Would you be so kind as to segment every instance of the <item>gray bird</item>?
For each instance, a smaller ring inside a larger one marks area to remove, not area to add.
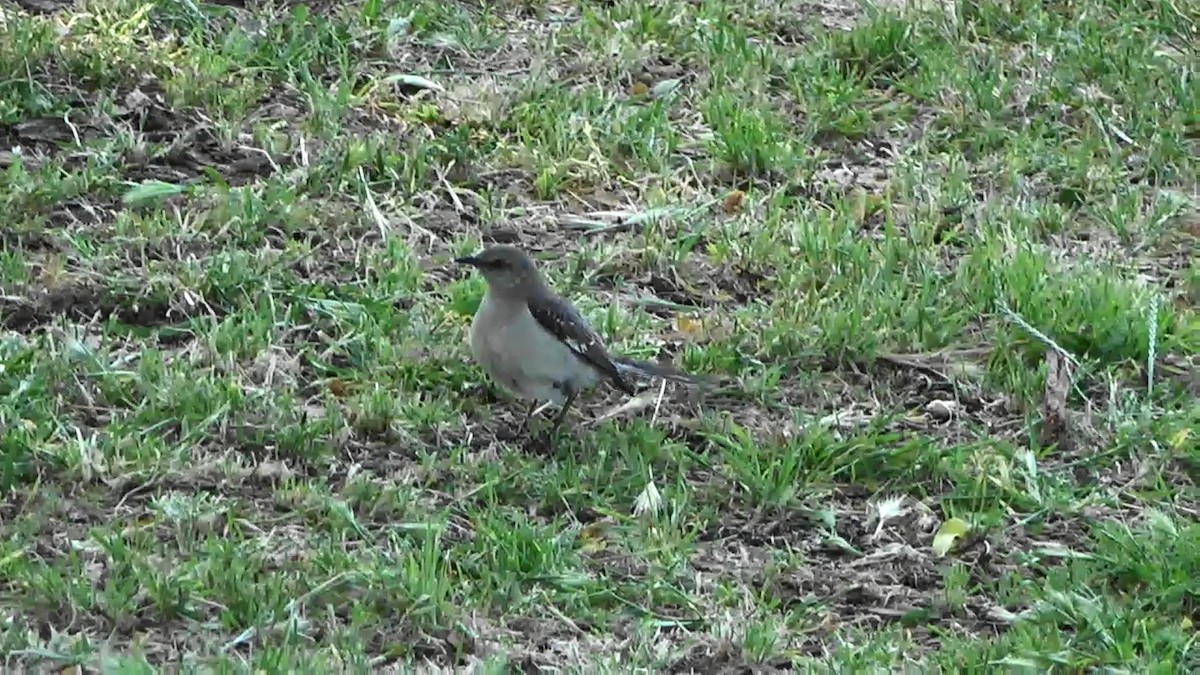
[[[530,401],[526,414],[526,425],[538,401],[550,401],[562,407],[551,429],[552,436],[557,432],[575,399],[584,391],[605,380],[629,395],[637,393],[625,376],[633,373],[697,385],[697,379],[663,366],[610,354],[603,342],[586,320],[571,304],[553,291],[532,259],[519,248],[508,245],[495,245],[476,255],[456,258],[455,262],[472,266],[481,272],[487,284],[485,295],[474,317],[469,334],[470,348],[475,359],[492,378],[516,396]]]

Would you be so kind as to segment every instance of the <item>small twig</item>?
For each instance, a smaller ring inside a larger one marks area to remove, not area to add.
[[[457,195],[454,187],[449,182],[443,173],[439,171],[438,177],[445,189],[452,202],[453,202],[458,213],[463,213],[467,210],[462,202]]]
[[[484,489],[510,480],[517,475],[520,471],[512,471],[507,474],[485,482],[480,484],[463,494],[453,499],[449,505],[456,506],[460,505],[468,499]]]
[[[1080,366],[1079,360],[1066,350],[1059,345],[1051,338],[1030,324],[1019,315],[1009,309],[1006,305],[1002,303],[1000,308],[1007,318],[1056,351],[1062,356],[1072,363],[1076,367]]]
[[[917,371],[947,384],[954,382],[951,377],[937,369],[899,356],[884,354],[876,355],[876,359],[893,365],[901,368],[905,368]]]
[[[669,622],[680,624],[697,623],[707,621],[706,618],[699,616],[691,618],[683,617],[674,617],[656,612],[644,606],[629,600],[616,593],[615,591],[609,590],[608,592],[611,597],[630,608],[643,613],[643,615],[655,618],[656,620]]]
[[[577,624],[555,607],[553,603],[547,603],[546,608],[562,622],[571,629],[571,631],[578,635],[585,635],[585,632]]]
[[[450,69],[435,68],[424,71],[429,75],[482,76],[505,77],[522,74],[529,72],[530,68],[526,67],[503,70],[472,70]]]
[[[275,173],[281,173],[282,171],[278,164],[274,160],[269,152],[262,148],[246,145],[238,145],[241,149],[252,152],[256,152],[262,154],[270,165]]]
[[[128,499],[137,494],[146,491],[160,482],[162,478],[162,474],[158,474],[152,476],[147,480],[127,490],[117,503],[113,508],[114,511],[118,510],[125,504]]]
[[[60,653],[38,648],[29,648],[6,652],[6,657],[34,657],[59,662],[68,666],[72,664],[79,664],[83,663],[83,657],[80,655]]]
[[[655,297],[625,297],[625,302],[631,306],[670,310],[671,311],[693,313],[700,312],[703,308],[696,306],[687,305],[673,302]]]
[[[1007,318],[1040,340],[1058,353],[1075,367],[1080,368],[1081,364],[1079,360],[1049,337],[1033,326],[1002,303],[1000,308]],[[1082,400],[1091,402],[1072,377],[1071,385],[1073,390],[1079,395]]]
[[[604,421],[632,411],[642,410],[650,405],[649,392],[644,392],[635,396],[627,398],[624,402],[609,409],[586,423],[587,427],[597,425]]]
[[[1157,346],[1157,341],[1159,297],[1156,293],[1151,298],[1150,314],[1148,324],[1148,345],[1147,368],[1147,400],[1151,399],[1153,394],[1153,387]]]
[[[667,381],[663,378],[660,382],[660,389],[656,399],[654,408],[650,422],[650,426],[654,426],[658,416],[665,393]]]
[[[594,212],[586,216],[565,215],[561,220],[564,226],[570,226],[574,229],[583,229],[582,236],[592,236],[631,229],[636,226],[661,220],[685,220],[694,214],[710,208],[721,201],[720,199],[711,199],[699,205],[688,207],[684,206],[651,208],[640,212],[606,211]],[[608,223],[601,218],[615,218],[616,222]]]
[[[378,207],[374,199],[365,175],[364,169],[360,166],[358,170],[359,177],[362,184],[365,196],[367,209],[378,228],[381,236],[385,241],[388,237],[388,232],[391,226]]]

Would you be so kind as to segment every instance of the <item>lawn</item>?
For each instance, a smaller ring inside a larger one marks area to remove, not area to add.
[[[1183,672],[1200,668],[1200,443],[1200,84],[1200,6],[1188,0],[765,1],[676,0],[327,2],[28,0],[0,4],[0,634],[5,670],[322,672],[439,667],[600,672],[886,671]],[[583,398],[553,447],[534,448],[517,432],[524,411],[472,362],[464,339],[485,284],[453,260],[495,241],[521,245],[618,352],[717,378],[708,389],[644,381],[636,398],[602,386]]]

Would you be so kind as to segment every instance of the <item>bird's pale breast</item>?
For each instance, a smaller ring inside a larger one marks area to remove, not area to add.
[[[570,380],[576,388],[583,389],[595,383],[595,373],[590,367],[580,361],[570,349],[542,329],[523,306],[512,307],[507,303],[493,302],[490,296],[485,298],[476,315],[470,331],[471,348],[475,358],[495,380],[515,394],[524,398],[563,403],[566,394],[556,385]]]

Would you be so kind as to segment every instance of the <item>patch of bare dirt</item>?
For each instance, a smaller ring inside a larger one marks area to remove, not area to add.
[[[101,113],[95,102],[99,92],[76,81],[58,68],[46,67],[47,76],[59,78],[48,84],[57,88],[64,99],[73,102],[69,115],[26,119],[14,124],[0,126],[0,143],[7,151],[0,156],[0,165],[10,164],[19,156],[26,167],[35,167],[50,159],[61,157],[68,168],[85,165],[90,155],[88,144],[122,134],[131,135],[137,140],[120,162],[126,178],[133,181],[152,180],[186,183],[205,178],[209,171],[215,172],[231,185],[238,185],[280,169],[280,163],[288,164],[287,158],[273,158],[264,151],[220,140],[206,119],[195,110],[178,110],[167,103],[160,83],[152,77],[144,76],[136,82],[121,85],[111,94],[119,102],[111,116]]]
[[[780,657],[770,659],[765,662],[751,661],[741,647],[729,641],[710,642],[706,641],[697,641],[684,655],[669,666],[665,672],[675,674],[719,673],[726,674],[793,672],[791,659]]]
[[[55,317],[64,317],[83,322],[99,317],[116,317],[123,323],[152,327],[172,322],[172,305],[167,299],[143,299],[123,298],[93,286],[62,286],[54,289],[45,288],[22,299],[10,297],[0,300],[0,324],[9,329],[25,331],[53,321]]]
[[[733,509],[725,511],[721,522],[701,537],[702,545],[692,565],[702,574],[717,578],[733,578],[747,587],[757,588],[784,607],[824,607],[819,629],[807,634],[805,652],[819,655],[825,636],[841,627],[854,627],[874,630],[888,624],[901,623],[922,634],[937,625],[975,634],[994,634],[1005,627],[996,619],[995,602],[983,597],[970,597],[962,608],[947,607],[942,577],[952,560],[935,558],[928,546],[940,521],[925,505],[908,500],[905,516],[881,522],[872,512],[869,493],[849,491],[834,495],[832,508],[837,514],[837,541],[813,520],[795,511],[771,513]],[[952,561],[966,564],[981,584],[1014,569],[1014,564],[997,559],[993,554],[998,548],[981,537],[957,547]],[[767,574],[764,564],[772,550],[786,550],[801,555],[803,564]]]
[[[769,301],[772,292],[773,274],[764,266],[751,266],[742,262],[715,264],[696,258],[690,258],[672,266],[649,269],[638,263],[631,252],[622,260],[616,260],[604,267],[595,277],[595,285],[599,288],[616,289],[617,276],[643,299],[657,299],[684,306],[713,308]],[[701,250],[704,245],[703,240],[696,245]]]
[[[50,14],[65,9],[73,8],[78,2],[78,0],[13,0],[15,4],[31,14]]]
[[[52,288],[33,289],[23,297],[9,296],[0,299],[0,326],[25,333],[62,317],[75,321],[88,322],[97,319],[115,318],[125,324],[146,327],[164,326],[201,313],[210,313],[214,308],[188,303],[182,298],[147,297],[131,292],[123,292],[91,283],[65,283]]]

